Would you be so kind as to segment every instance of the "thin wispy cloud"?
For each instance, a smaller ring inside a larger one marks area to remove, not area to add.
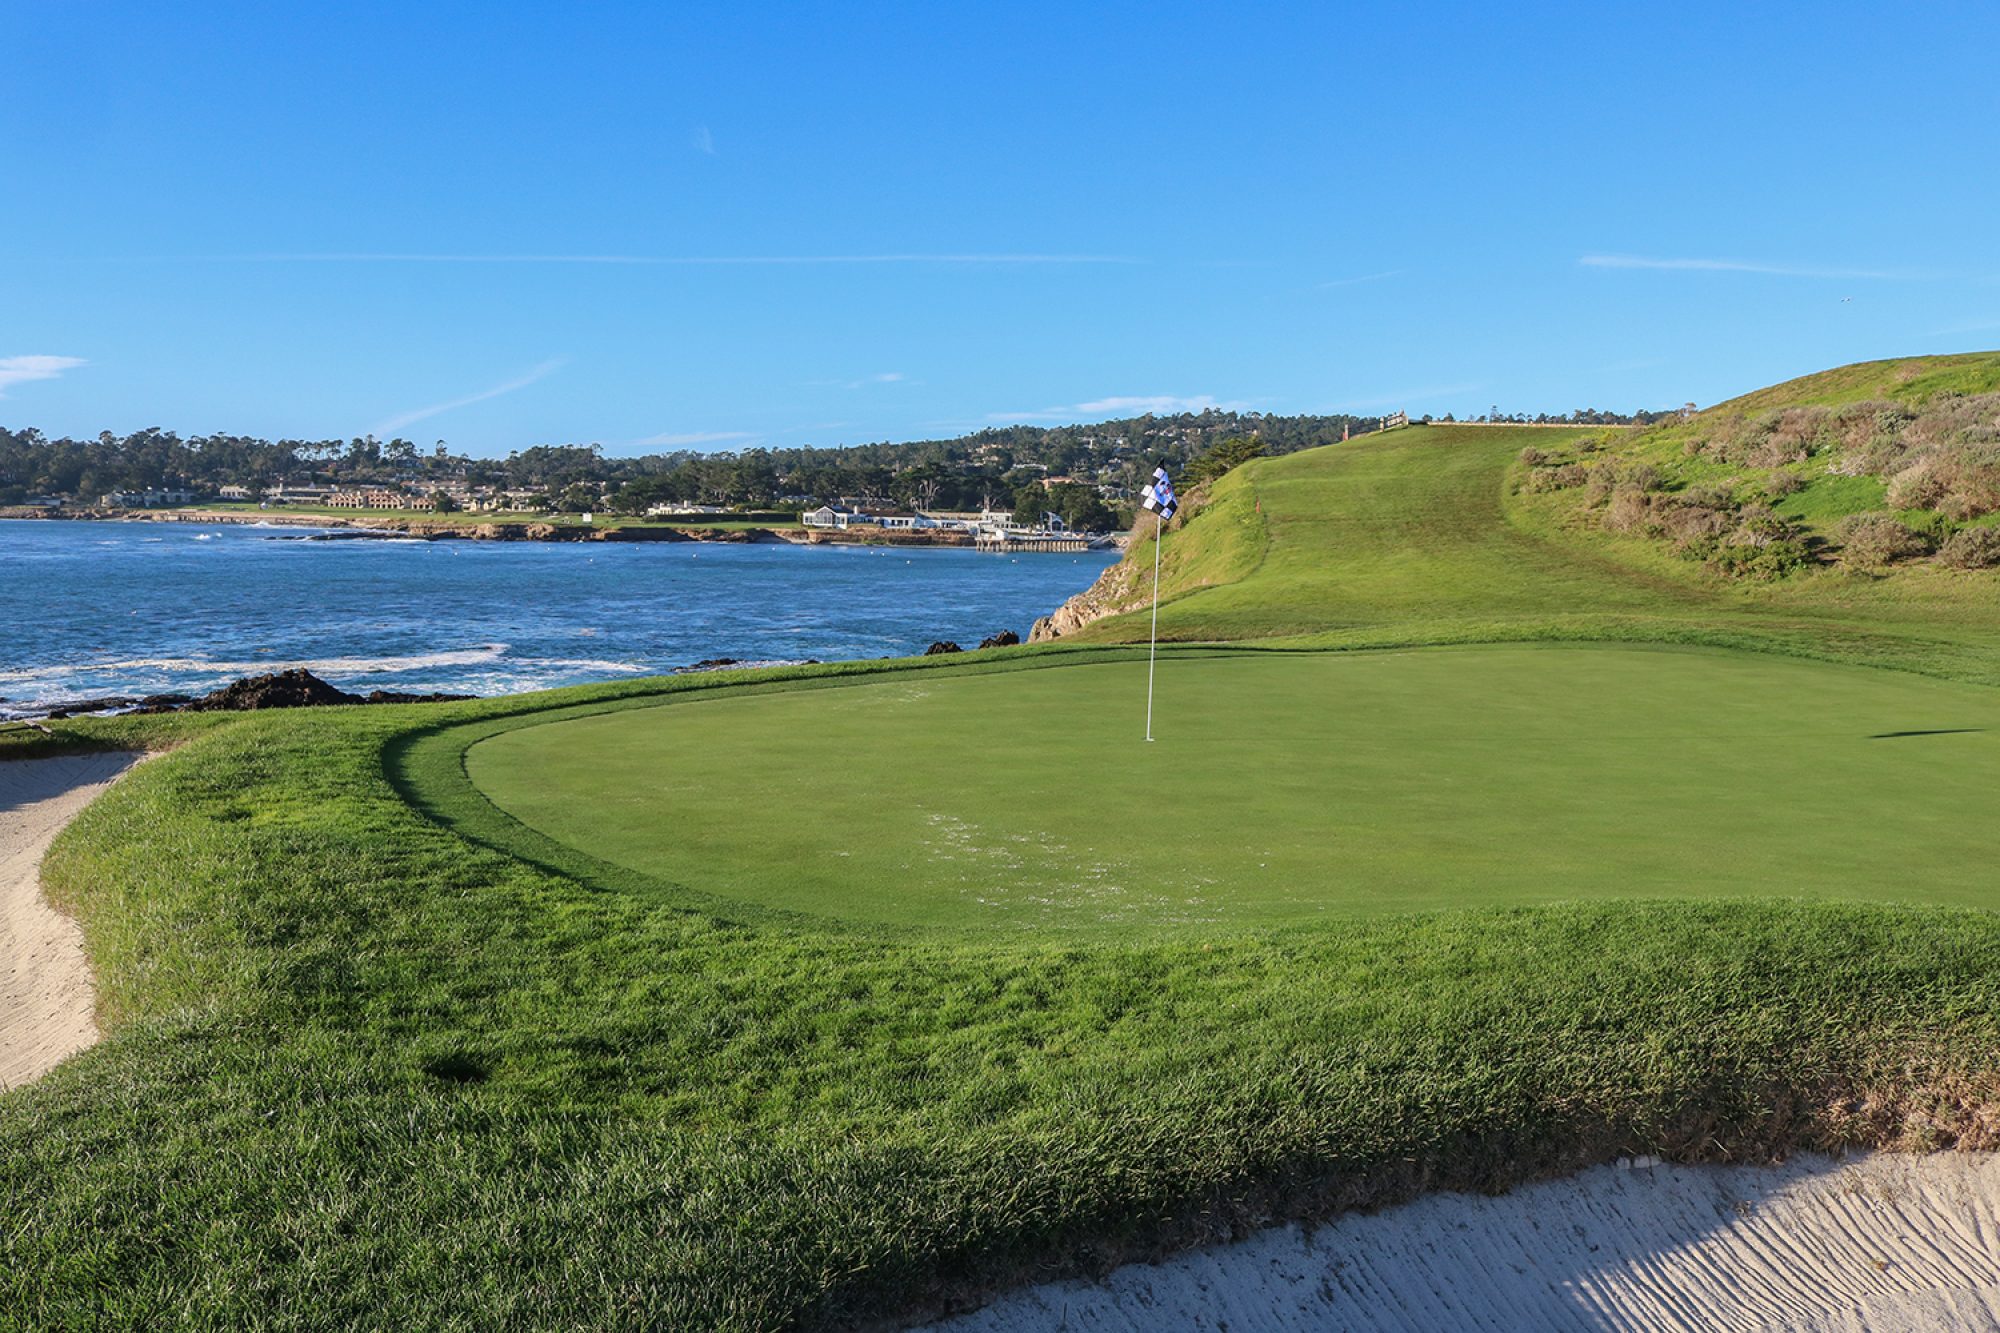
[[[305,253],[257,253],[192,257],[199,262],[247,263],[576,265],[721,267],[738,266],[905,265],[1124,265],[1144,262],[1132,256],[1055,253],[937,253],[895,252],[874,254],[665,256],[661,255],[521,253],[499,254],[393,252],[309,252]]]
[[[1737,273],[1819,279],[1858,280],[1890,280],[1922,277],[1927,275],[1904,271],[1814,267],[1712,258],[1667,258],[1612,254],[1586,254],[1577,261],[1583,267],[1610,269]]]
[[[1403,274],[1406,270],[1398,269],[1369,274],[1336,279],[1316,284],[1317,288],[1322,290],[1352,286],[1389,279]]]
[[[691,136],[691,143],[695,150],[706,155],[715,156],[717,152],[713,135],[708,125],[700,125],[693,130]]]
[[[686,447],[742,441],[756,438],[752,433],[739,431],[712,432],[664,433],[633,441],[634,446]]]
[[[1181,396],[1173,395],[1149,395],[1145,396],[1111,396],[1070,405],[1052,406],[1045,409],[987,413],[987,421],[1014,421],[1052,419],[1075,420],[1092,417],[1155,415],[1243,410],[1251,405],[1246,401],[1220,401],[1210,395]]]
[[[854,379],[841,379],[817,380],[807,382],[810,387],[837,387],[849,390],[855,390],[875,385],[885,385],[909,382],[907,376],[901,372],[883,372]]]
[[[56,378],[68,370],[87,365],[86,360],[74,357],[50,355],[21,355],[0,358],[0,397],[5,397],[9,388],[19,384]]]
[[[385,420],[375,428],[377,434],[388,434],[411,424],[464,407],[508,394],[538,382],[565,364],[565,358],[555,358],[541,363],[528,372],[478,392],[399,414]]]

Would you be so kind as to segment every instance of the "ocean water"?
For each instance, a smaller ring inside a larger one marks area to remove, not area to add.
[[[1007,628],[1025,637],[1032,621],[1088,585],[1116,553],[988,555],[967,550],[691,543],[600,544],[395,540],[300,541],[306,528],[0,519],[0,715],[21,715],[70,698],[167,692],[199,693],[249,674],[303,665],[346,690],[450,691],[488,695],[661,673],[704,659],[829,660],[912,654],[941,638],[967,646]]]

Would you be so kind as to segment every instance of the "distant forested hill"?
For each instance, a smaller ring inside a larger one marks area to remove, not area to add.
[[[1168,416],[1143,416],[1084,425],[995,427],[951,439],[721,452],[681,451],[633,457],[607,457],[599,444],[549,444],[490,459],[455,451],[442,439],[426,449],[406,439],[276,440],[221,434],[184,437],[157,427],[122,436],[106,432],[90,439],[50,438],[34,428],[0,429],[0,506],[43,494],[92,501],[112,491],[165,487],[210,490],[229,483],[260,488],[282,482],[399,483],[421,490],[427,482],[455,481],[542,493],[551,507],[639,508],[666,500],[769,506],[865,495],[945,510],[1010,505],[1051,479],[1070,479],[1078,490],[1116,505],[1161,461],[1177,467],[1230,438],[1255,438],[1267,454],[1285,454],[1378,429],[1381,418],[1349,415],[1280,415],[1213,410]],[[1607,423],[1633,420],[1630,416],[1586,410],[1561,419]]]

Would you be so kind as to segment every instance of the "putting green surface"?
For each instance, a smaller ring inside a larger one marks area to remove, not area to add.
[[[1161,660],[1155,744],[1143,744],[1144,660],[988,675],[939,673],[832,688],[713,695],[503,731],[466,751],[466,772],[496,806],[546,837],[657,881],[757,906],[870,922],[1001,929],[1146,930],[1291,923],[1376,911],[1611,897],[1791,895],[1995,906],[2000,894],[1989,852],[2000,790],[2000,692],[1905,674],[1719,651],[1610,647],[1507,646],[1369,653],[1174,654]]]

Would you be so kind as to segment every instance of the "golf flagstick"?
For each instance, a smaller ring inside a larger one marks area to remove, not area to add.
[[[1166,469],[1163,465],[1155,469],[1152,482],[1144,489],[1141,502],[1142,508],[1156,515],[1155,564],[1153,587],[1152,627],[1149,654],[1146,741],[1150,743],[1154,738],[1151,731],[1154,697],[1154,681],[1157,652],[1157,627],[1161,549],[1163,545],[1165,523],[1177,510],[1178,502]]]
[[[1160,558],[1164,535],[1164,517],[1156,517],[1155,566],[1153,585],[1152,624],[1149,653],[1148,691],[1145,740],[1150,743],[1154,740],[1151,729],[1154,695],[1154,680],[1157,651],[1157,628]]]

